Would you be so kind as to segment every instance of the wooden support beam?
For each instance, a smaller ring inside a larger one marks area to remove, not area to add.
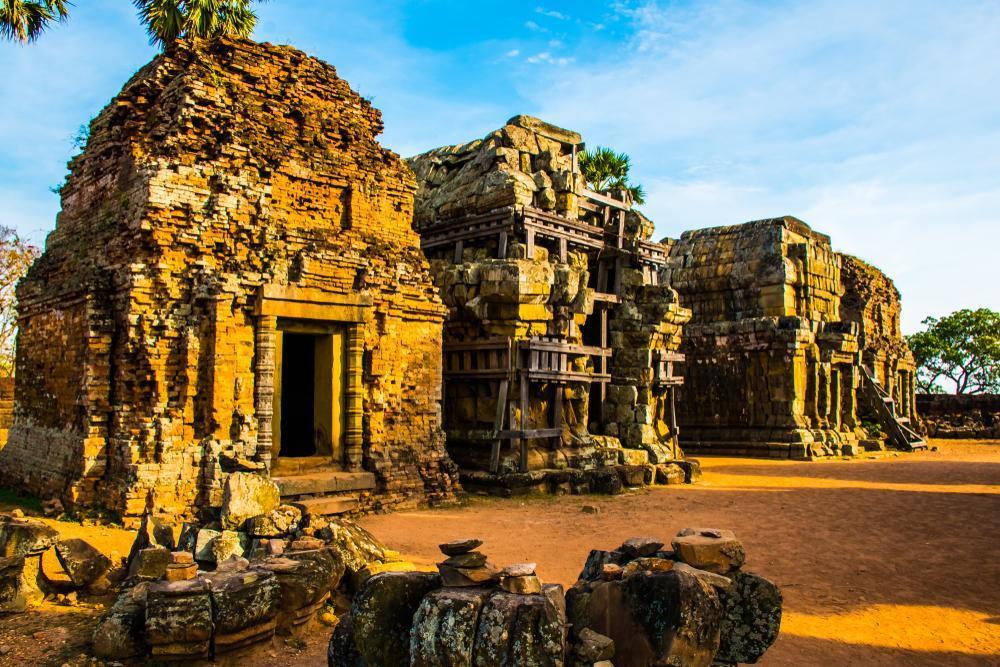
[[[563,415],[563,404],[565,389],[564,385],[558,384],[554,386],[555,395],[554,393],[554,408],[553,423],[555,428],[561,428],[563,423],[562,419]]]
[[[528,421],[529,385],[527,372],[522,372],[520,379],[520,431],[527,432]],[[520,472],[528,472],[528,437],[522,437],[520,444],[520,457],[519,468]]]
[[[672,448],[675,460],[677,457],[677,450],[679,442],[679,436],[676,418],[676,386],[670,386],[668,390],[669,396],[669,422],[672,441]]]
[[[503,430],[504,417],[507,407],[508,379],[504,379],[500,383],[497,398],[494,423],[494,431],[498,434],[497,438],[493,440],[491,452],[490,467],[490,472],[496,474],[499,468],[500,450],[501,441],[499,437],[499,432]]]

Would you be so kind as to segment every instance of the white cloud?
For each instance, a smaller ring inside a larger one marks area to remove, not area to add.
[[[548,10],[542,7],[536,7],[536,13],[552,18],[559,20],[568,20],[568,16],[560,12],[553,10]]]
[[[904,297],[904,325],[912,330],[922,317],[973,305],[1000,307],[1000,263],[989,259],[1000,241],[1000,42],[1000,5],[984,3],[821,1],[766,6],[723,0],[687,7],[649,2],[623,10],[636,29],[631,43],[595,62],[582,61],[522,83],[520,90],[546,119],[580,130],[590,143],[608,145],[632,155],[636,179],[647,187],[647,207],[662,235],[676,235],[685,229],[791,214],[830,234],[836,247],[874,262],[894,278]]]
[[[551,52],[545,51],[529,57],[525,60],[529,63],[534,64],[543,64],[554,65],[560,67],[564,67],[572,63],[575,59],[568,57],[564,57],[554,56]]]

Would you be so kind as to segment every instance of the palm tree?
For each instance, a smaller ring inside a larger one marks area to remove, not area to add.
[[[212,38],[225,36],[236,37],[247,37],[253,32],[257,18],[251,8],[253,0],[133,0],[141,21],[149,34],[151,43],[163,46],[179,38],[190,37]],[[26,43],[35,40],[53,21],[65,19],[68,15],[69,0],[0,0],[0,38]]]
[[[142,23],[146,28],[151,43],[163,46],[179,38],[188,37],[212,38],[225,36],[234,37],[248,37],[254,29],[257,18],[251,7],[253,0],[133,0]]]
[[[578,162],[581,172],[591,188],[598,192],[605,192],[609,190],[624,190],[629,192],[633,201],[638,204],[645,204],[645,193],[641,185],[629,183],[630,157],[624,153],[617,153],[609,148],[599,146],[592,151],[585,151],[579,155]]]
[[[23,43],[33,41],[54,21],[60,21],[68,17],[68,0],[0,0],[0,38]]]

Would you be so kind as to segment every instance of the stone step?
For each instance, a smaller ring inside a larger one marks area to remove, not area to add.
[[[373,473],[367,472],[324,471],[305,474],[272,478],[278,486],[282,497],[290,497],[306,495],[314,495],[353,491],[370,490],[375,488],[375,477]]]
[[[331,496],[307,499],[295,501],[292,504],[307,514],[326,516],[337,515],[351,512],[357,510],[359,506],[359,497],[356,495],[339,495],[337,496]]]

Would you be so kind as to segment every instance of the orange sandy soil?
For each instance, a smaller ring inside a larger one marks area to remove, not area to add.
[[[368,517],[362,523],[383,541],[415,559],[439,560],[437,543],[467,535],[484,538],[483,550],[496,565],[532,561],[543,581],[573,584],[591,548],[612,549],[632,535],[654,535],[667,542],[681,528],[692,526],[730,528],[743,540],[749,558],[745,568],[770,578],[781,587],[785,600],[781,634],[760,665],[1000,665],[1000,442],[935,441],[941,451],[863,460],[801,462],[701,457],[704,474],[701,484],[655,488],[613,497],[567,497],[520,500],[474,499],[466,507]],[[583,513],[584,504],[599,507],[599,514]]]
[[[760,663],[774,665],[1000,665],[1000,441],[934,441],[941,451],[861,460],[801,462],[701,457],[705,477],[698,485],[659,487],[613,497],[591,496],[544,497],[509,500],[475,497],[462,506],[367,517],[361,522],[379,538],[417,563],[429,566],[440,558],[436,544],[458,537],[477,536],[485,540],[484,550],[496,565],[533,561],[544,581],[572,585],[590,548],[611,549],[632,535],[655,535],[666,541],[685,526],[732,528],[747,546],[747,569],[773,579],[786,596],[781,636]],[[101,600],[72,607],[46,604],[40,609],[0,620],[0,665],[86,665],[83,655]],[[323,665],[330,629],[317,624],[302,640],[277,640],[229,662],[233,664]],[[81,536],[107,552],[127,553],[133,532],[52,521],[65,536]],[[584,504],[598,507],[598,514],[583,513]]]

